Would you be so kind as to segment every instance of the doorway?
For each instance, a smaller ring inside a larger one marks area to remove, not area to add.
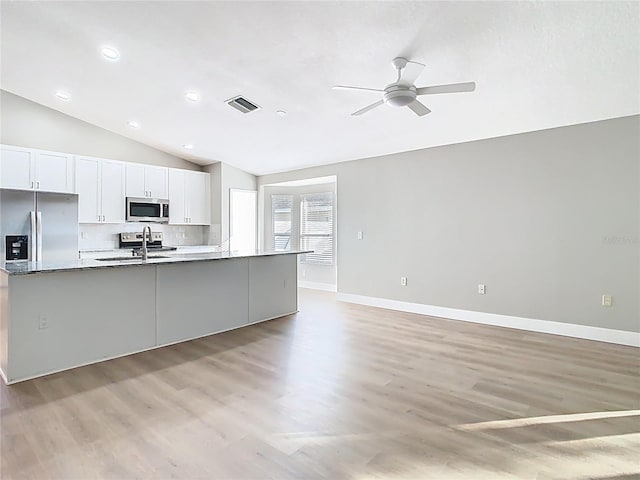
[[[229,250],[234,251],[252,252],[256,250],[257,242],[257,192],[250,190],[230,189],[230,201],[229,206],[230,210],[229,221],[230,234],[229,239]]]

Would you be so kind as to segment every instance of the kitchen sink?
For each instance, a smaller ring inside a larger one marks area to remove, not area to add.
[[[124,256],[120,256],[122,257],[117,257],[99,258],[95,260],[102,261],[132,261],[130,262],[142,261],[142,257]],[[156,259],[169,258],[171,257],[164,256],[154,255],[152,256],[148,256],[147,260]]]

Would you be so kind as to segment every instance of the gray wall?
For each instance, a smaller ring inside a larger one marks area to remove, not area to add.
[[[98,157],[130,162],[150,164],[201,171],[200,166],[78,119],[0,89],[0,143],[4,144]]]
[[[640,331],[640,243],[640,172],[639,115],[623,118],[391,155],[259,177],[259,185],[334,174],[338,176],[338,291],[417,303],[630,331]],[[613,308],[601,307],[601,294],[613,294]],[[487,295],[476,294],[479,283],[487,284]],[[400,276],[408,276],[408,286],[400,286]],[[364,240],[357,240],[357,231],[364,231]]]
[[[228,247],[229,235],[229,209],[230,189],[257,190],[257,177],[249,173],[224,163],[220,162],[203,167],[203,171],[210,173],[211,179],[211,199],[212,203],[211,220],[212,225],[210,229],[209,238],[209,243]]]
[[[203,171],[210,174],[211,208],[211,225],[205,233],[207,243],[211,245],[221,245],[221,226],[222,204],[222,162],[218,162],[203,167]]]
[[[334,192],[334,222],[337,222],[337,206],[336,183],[328,183],[326,184],[299,186],[268,186],[264,188],[263,209],[264,229],[263,241],[265,250],[273,250],[273,238],[272,201],[271,196],[275,194],[286,194],[293,195],[293,208],[292,249],[297,249],[299,245],[300,201],[300,196],[304,194]],[[299,280],[305,282],[312,282],[335,286],[337,274],[336,258],[334,258],[334,264],[330,266],[299,263]],[[336,252],[337,228],[334,228],[334,255]]]

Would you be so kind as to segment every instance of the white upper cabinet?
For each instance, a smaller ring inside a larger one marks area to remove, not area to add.
[[[169,178],[170,224],[181,224],[210,225],[210,174],[206,173],[171,168],[169,171]]]
[[[49,192],[53,192],[74,193],[74,188],[73,182],[74,176],[74,167],[73,156],[68,154],[49,152],[36,152],[36,183],[37,189]]]
[[[76,190],[79,196],[78,205],[78,215],[79,223],[100,223],[102,217],[100,203],[100,160],[91,158],[80,157],[76,157]]]
[[[66,193],[74,193],[74,164],[72,155],[68,154],[2,145],[0,149],[0,187],[25,190]]]
[[[79,198],[79,223],[125,223],[125,163],[116,161],[76,156],[76,187]]]
[[[145,169],[145,181],[146,187],[149,192],[151,198],[164,199],[168,199],[168,168],[166,167],[147,166]]]
[[[169,224],[187,224],[185,181],[185,171],[183,170],[170,168],[169,173]]]
[[[189,223],[201,225],[210,225],[211,221],[210,173],[185,171],[185,189],[186,195],[189,200],[187,203],[188,207],[187,214],[188,212]]]
[[[105,160],[101,160],[101,201],[102,219],[103,223],[124,223],[126,219],[125,210],[125,164],[119,161]]]
[[[33,189],[33,179],[35,175],[35,151],[16,147],[2,146],[0,152],[0,187],[4,188],[23,189]]]
[[[147,198],[168,199],[168,168],[164,167],[145,165],[141,164],[127,163],[126,168],[126,197],[132,197]]]
[[[137,164],[128,164],[126,166],[126,196],[131,197],[149,197],[145,182],[145,166]]]

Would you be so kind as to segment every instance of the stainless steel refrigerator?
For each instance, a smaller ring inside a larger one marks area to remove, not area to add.
[[[55,262],[78,259],[78,195],[0,189],[0,236],[2,250],[0,260],[26,260],[42,262]]]

